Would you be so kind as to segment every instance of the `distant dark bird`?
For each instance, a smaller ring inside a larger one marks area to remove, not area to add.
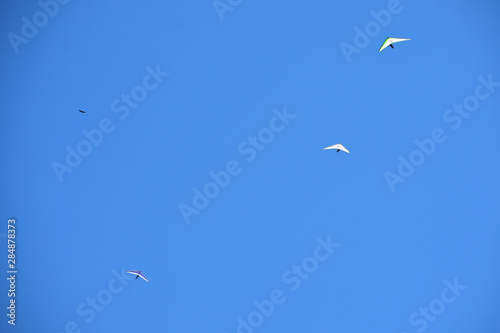
[[[79,110],[80,113],[87,113],[85,111]]]

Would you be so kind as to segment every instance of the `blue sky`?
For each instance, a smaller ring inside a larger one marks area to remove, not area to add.
[[[139,4],[129,1],[90,2],[41,0],[2,4],[2,74],[0,133],[2,140],[0,234],[2,279],[0,283],[2,332],[126,332],[149,331],[180,332],[498,332],[499,279],[499,169],[500,81],[498,19],[500,5],[495,1],[300,1],[246,1],[148,2]],[[7,219],[16,218],[16,326],[8,325]],[[380,52],[376,52],[387,37],[412,38]],[[150,281],[125,279],[123,270],[142,270]],[[340,142],[352,153],[321,150]]]

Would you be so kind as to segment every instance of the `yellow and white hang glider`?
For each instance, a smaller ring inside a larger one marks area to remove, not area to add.
[[[397,42],[406,41],[410,40],[411,39],[396,38],[390,37],[386,39],[380,48],[378,52],[382,51],[384,49],[389,46],[394,49],[394,48],[393,44]]]
[[[330,149],[337,149],[337,153],[341,150],[347,153],[351,153],[341,144],[337,144],[324,148],[323,149],[323,150]]]

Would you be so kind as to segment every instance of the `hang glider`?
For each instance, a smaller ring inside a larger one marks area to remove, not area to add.
[[[347,153],[351,153],[341,144],[337,144],[324,148],[323,149],[323,150],[330,149],[337,149],[337,153],[341,150],[346,152]]]
[[[78,111],[81,113],[87,113],[85,111],[81,110]]]
[[[382,51],[384,49],[389,46],[394,49],[394,48],[393,44],[397,42],[406,41],[411,40],[409,39],[397,38],[393,38],[391,37],[386,39],[380,48],[378,52]]]
[[[136,280],[139,277],[143,278],[145,281],[149,282],[149,281],[141,271],[127,271],[125,272],[131,274],[136,275]]]

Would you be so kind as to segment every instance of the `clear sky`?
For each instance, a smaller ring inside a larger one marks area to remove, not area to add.
[[[166,1],[11,1],[3,1],[0,24],[2,69],[0,128],[1,137],[0,264],[0,332],[240,332],[354,332],[499,332],[500,160],[498,151],[500,118],[500,2],[492,0],[448,1],[413,0],[389,1],[250,1],[246,0]],[[7,219],[16,218],[15,328],[8,323]],[[387,37],[411,38],[386,49],[377,51]],[[123,270],[142,270],[151,282],[124,276]],[[321,149],[341,142],[351,154]]]

